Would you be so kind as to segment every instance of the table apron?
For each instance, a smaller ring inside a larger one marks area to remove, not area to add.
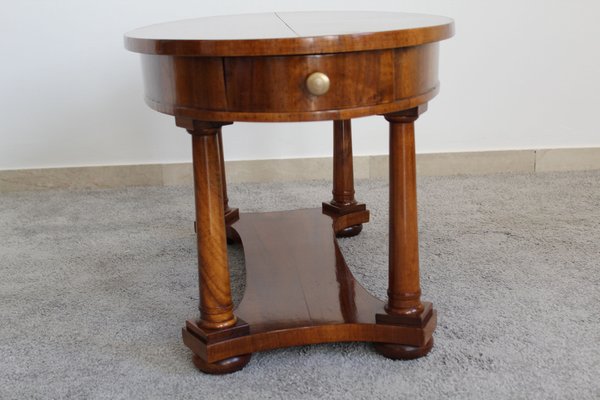
[[[438,43],[428,43],[423,45],[392,49],[331,54],[279,56],[229,57],[190,57],[142,54],[142,60],[146,102],[151,108],[167,114],[209,121],[302,121],[349,118],[392,112],[413,107],[429,100],[438,93]],[[327,75],[330,81],[329,91],[321,95],[311,94],[306,83],[307,77],[316,71]]]

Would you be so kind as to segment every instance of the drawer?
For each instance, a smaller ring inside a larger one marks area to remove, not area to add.
[[[237,57],[224,59],[224,70],[228,110],[238,112],[302,112],[359,107],[391,102],[394,95],[394,50],[381,51],[299,56],[273,57]],[[311,79],[313,83],[328,81],[328,89],[325,93],[311,92]]]

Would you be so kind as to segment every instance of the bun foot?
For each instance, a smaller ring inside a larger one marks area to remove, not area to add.
[[[208,363],[198,356],[194,354],[192,360],[195,366],[201,371],[208,374],[214,374],[216,375],[232,373],[240,370],[247,365],[251,358],[251,354],[247,354],[233,357],[212,363]]]
[[[226,226],[226,234],[227,244],[230,244],[241,243],[241,240],[239,234],[230,226]]]
[[[336,231],[336,236],[339,237],[350,237],[358,235],[362,230],[363,226],[362,224],[357,224],[345,228],[337,232]]]
[[[404,360],[420,358],[426,355],[431,351],[434,341],[432,337],[423,347],[415,347],[407,345],[384,343],[374,343],[375,350],[386,358],[397,360]]]

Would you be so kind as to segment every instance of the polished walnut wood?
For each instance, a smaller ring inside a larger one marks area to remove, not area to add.
[[[224,152],[221,129],[217,132],[218,140],[219,164],[221,173],[222,183],[222,189],[224,213],[225,220],[227,227],[227,233],[228,241],[230,241],[231,232],[229,226],[239,218],[239,208],[231,208],[229,205],[229,201],[227,192],[226,177],[224,158]],[[194,121],[190,120],[179,120],[177,124],[180,126],[187,128],[192,131],[194,130]],[[194,220],[194,231],[197,232],[197,222]],[[224,126],[227,123],[223,123]]]
[[[219,156],[219,162],[221,174],[222,182],[223,203],[225,220],[227,225],[229,225],[239,219],[239,209],[229,207],[229,201],[227,191],[226,176],[223,147],[222,134],[220,129],[217,134],[218,138]]]
[[[421,293],[419,267],[416,168],[414,122],[427,108],[426,104],[415,108],[385,115],[390,124],[389,141],[389,177],[390,181],[389,202],[390,206],[389,225],[389,251],[388,300],[385,308],[386,314],[377,314],[377,322],[402,325],[409,324],[424,326],[428,318],[430,304],[425,305],[420,299]],[[420,357],[427,354],[433,346],[433,337],[428,342],[418,346],[389,343],[375,343],[375,349],[385,357],[397,359],[408,359]]]
[[[353,277],[341,253],[332,228],[332,219],[322,213],[320,208],[282,212],[242,214],[232,228],[239,234],[244,250],[247,281],[244,296],[235,312],[240,321],[249,321],[228,329],[208,330],[195,321],[187,321],[183,334],[185,344],[209,366],[214,362],[255,352],[296,345],[343,341],[364,341],[399,345],[417,349],[427,346],[431,339],[436,323],[436,314],[428,302],[422,320],[401,321],[380,319],[377,314],[385,314],[384,302],[370,295]]]
[[[420,300],[418,238],[416,171],[414,124],[420,113],[425,111],[426,105],[409,110],[385,115],[390,124],[390,144],[389,175],[390,183],[389,202],[390,206],[389,227],[389,279],[388,300],[386,311],[391,314],[407,316],[418,315],[424,310]]]
[[[334,121],[333,166],[333,199],[329,202],[322,203],[323,212],[329,215],[335,219],[334,225],[334,229],[337,235],[341,237],[349,237],[357,235],[362,229],[362,224],[369,221],[369,213],[366,209],[365,204],[358,203],[355,198],[353,166],[352,137],[350,120]]]
[[[431,350],[437,315],[432,305],[420,299],[414,122],[439,90],[438,73],[439,42],[453,35],[453,22],[449,18],[414,14],[370,12],[301,12],[206,18],[156,25],[129,32],[125,39],[126,48],[141,53],[146,102],[152,109],[175,116],[176,124],[192,134],[196,209],[200,303],[200,319],[187,321],[182,333],[184,342],[193,352],[192,362],[205,373],[220,374],[236,371],[246,366],[254,352],[290,346],[341,341],[374,341],[376,350],[388,358],[405,359],[423,356]],[[221,127],[234,121],[263,122],[319,121],[334,120],[334,160],[333,199],[318,209],[270,213],[241,214],[228,205]],[[352,157],[351,118],[376,114],[384,115],[390,126],[390,231],[388,299],[384,302],[370,295],[351,275],[335,238],[357,234],[369,217],[369,210],[355,199]],[[246,290],[239,306],[233,311],[225,237],[242,242],[246,264]]]
[[[415,107],[432,99],[439,90],[437,73],[438,41],[452,36],[454,27],[452,20],[447,18],[414,14],[369,12],[305,13],[262,14],[242,17],[244,24],[239,23],[239,16],[198,19],[157,25],[129,32],[125,38],[126,48],[141,53],[147,104],[158,111],[177,116],[183,116],[203,121],[286,121],[341,120],[376,114],[382,114]],[[313,96],[306,87],[306,80],[313,72],[323,72],[330,80],[330,88],[325,95]],[[238,28],[259,38],[232,40]],[[209,28],[220,24],[215,32]],[[294,25],[285,24],[285,17]],[[234,19],[227,25],[228,18]]]
[[[145,101],[151,108],[167,114],[199,120],[263,122],[326,120],[342,120],[376,114],[382,114],[415,107],[432,99],[439,91],[437,64],[439,47],[436,42],[412,48],[404,48],[335,54],[276,57],[186,57],[142,55],[142,65],[145,83]],[[313,96],[306,87],[306,78],[315,71],[326,73],[331,82],[330,90],[322,96]]]
[[[222,123],[195,123],[193,129],[188,130],[192,135],[192,145],[197,231],[200,305],[200,326],[212,329],[226,328],[235,325],[236,319],[233,313],[227,256],[223,201],[222,175],[220,149],[218,137]]]
[[[185,56],[273,56],[302,54],[319,54],[374,50],[414,46],[443,40],[452,36],[454,32],[454,24],[452,19],[445,17],[419,14],[359,11],[340,11],[326,12],[313,12],[272,13],[202,18],[159,24],[137,29],[126,34],[125,41],[126,48],[134,52],[150,54]]]

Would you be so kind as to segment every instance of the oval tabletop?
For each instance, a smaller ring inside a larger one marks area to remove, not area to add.
[[[420,14],[385,12],[347,11],[321,11],[317,12],[279,12],[199,18],[159,24],[136,29],[125,35],[125,45],[127,49],[136,52],[150,54],[182,56],[255,56],[334,53],[405,47],[438,41],[452,37],[454,29],[453,20],[446,17]]]

